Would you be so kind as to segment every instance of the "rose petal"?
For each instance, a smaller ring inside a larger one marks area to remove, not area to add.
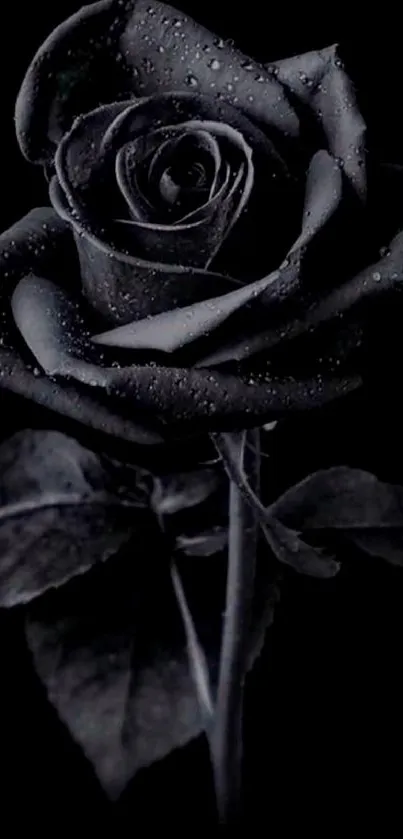
[[[272,375],[240,376],[222,374],[214,370],[132,366],[119,369],[102,367],[90,364],[75,356],[74,338],[80,327],[79,316],[65,292],[53,284],[34,277],[23,279],[16,290],[12,305],[19,327],[39,363],[54,375],[71,377],[92,386],[94,394],[105,389],[113,405],[120,396],[132,401],[135,411],[150,411],[166,421],[183,422],[191,426],[196,422],[214,424],[246,422],[252,414],[255,421],[281,415],[290,410],[303,410],[321,404],[358,385],[358,380],[340,377],[328,380],[299,381],[294,378],[280,379]],[[16,392],[27,393],[27,370],[21,379],[20,370],[18,376],[12,376],[11,385]],[[84,390],[78,407],[88,423],[88,397]],[[47,404],[50,382],[41,378],[39,382],[46,383],[39,395],[41,404]],[[99,409],[96,405],[96,400],[90,400],[94,414],[90,424],[97,427],[99,420]],[[39,399],[34,384],[39,378],[30,374],[32,398]],[[7,378],[7,356],[1,370],[3,386]],[[66,323],[66,333],[60,331],[60,315]],[[11,359],[12,367],[16,373],[20,364]],[[74,415],[74,404],[69,406],[68,415]],[[60,393],[56,392],[56,405],[60,400]],[[66,393],[71,392],[71,385],[66,385]],[[51,391],[52,403],[55,391]],[[103,424],[106,418],[101,414]]]
[[[115,180],[115,166],[117,156],[128,143],[151,134],[162,125],[164,130],[173,130],[175,126],[193,122],[212,122],[230,126],[234,133],[238,132],[244,139],[244,143],[252,148],[254,153],[254,164],[260,173],[260,179],[267,179],[272,183],[273,176],[277,178],[280,186],[287,173],[286,166],[269,139],[238,110],[223,102],[215,100],[211,97],[191,94],[187,92],[172,92],[138,100],[134,103],[113,104],[96,109],[77,120],[58,146],[55,161],[57,177],[70,209],[96,233],[103,227],[102,238],[108,240],[108,222],[115,214],[114,207],[118,193]]]
[[[132,103],[124,102],[119,102],[100,107],[91,113],[91,120],[84,116],[78,117],[73,124],[71,132],[74,138],[74,142],[64,142],[60,144],[56,152],[55,161],[55,167],[72,211],[80,215],[89,216],[90,212],[100,213],[97,207],[99,192],[99,180],[102,176],[100,151],[105,133],[110,124]]]
[[[14,291],[11,301],[12,310],[16,324],[29,348],[44,371],[51,376],[72,376],[84,384],[105,386],[106,382],[102,374],[102,367],[96,364],[90,363],[83,357],[88,344],[85,321],[80,316],[78,304],[61,288],[50,281],[30,274],[21,280]]]
[[[264,278],[227,294],[204,300],[196,305],[163,312],[156,316],[121,327],[94,337],[93,341],[106,345],[136,349],[145,348],[171,352],[210,334],[236,313],[254,303],[254,311],[258,303],[262,322],[264,311],[292,296],[298,285],[298,262],[294,261],[291,271],[288,264]],[[322,150],[313,157],[307,178],[306,199],[301,233],[288,254],[298,258],[298,251],[305,247],[323,227],[339,206],[342,195],[341,171],[327,152]],[[197,366],[213,366],[228,360],[246,357],[266,346],[260,334],[249,335],[240,342],[237,336],[229,345],[220,346],[218,351],[199,362]]]
[[[267,277],[218,297],[208,299],[186,307],[170,310],[146,319],[125,325],[93,337],[93,342],[104,345],[137,349],[154,349],[166,352],[172,352],[209,334],[220,326],[232,315],[262,294],[270,285],[274,285],[279,279],[281,273],[277,271]]]
[[[217,141],[206,130],[198,129],[190,133],[185,124],[178,126],[169,126],[142,136],[121,147],[116,158],[116,178],[120,189],[130,209],[131,217],[136,221],[164,221],[164,202],[160,192],[161,178],[165,166],[172,162],[165,159],[177,155],[184,140],[192,143],[196,158],[198,151],[204,153],[204,158],[208,160],[210,170],[209,177],[209,185],[203,190],[208,192],[209,200],[215,195],[219,173],[222,166],[221,152]],[[148,172],[143,177],[150,195],[146,195],[140,188],[137,172],[142,170],[145,159],[148,163]],[[158,193],[158,201],[151,201],[156,198]],[[172,224],[172,217],[168,219]]]
[[[119,413],[119,407],[116,403],[107,405],[100,394],[94,391],[90,394],[88,389],[63,381],[61,384],[43,375],[36,369],[30,370],[16,351],[0,349],[0,387],[33,401],[44,408],[108,436],[131,444],[151,446],[160,445],[165,442],[163,437],[156,431]]]
[[[342,190],[343,186],[341,169],[337,162],[324,150],[319,150],[312,158],[307,176],[305,191],[305,201],[301,233],[290,250],[288,255],[306,246],[334,215],[342,199]]]
[[[365,122],[358,108],[352,84],[344,70],[338,51],[338,46],[334,45],[329,48],[286,59],[269,66],[275,69],[278,80],[293,92],[297,98],[311,107],[324,129],[332,155],[340,160],[344,171],[361,200],[365,200],[367,192],[366,171],[365,135],[366,127]]]
[[[248,201],[253,185],[253,174],[252,153],[240,134],[229,126],[211,122],[195,122],[184,123],[184,130],[195,131],[200,129],[211,134],[231,147],[232,157],[236,151],[238,157],[237,168],[228,185],[217,200],[207,203],[202,217],[195,221],[191,218],[185,222],[178,222],[174,224],[165,224],[137,221],[125,225],[127,232],[127,242],[131,252],[135,251],[141,257],[171,264],[181,264],[191,267],[207,267],[234,225]],[[119,167],[119,156],[116,163]]]
[[[75,231],[84,291],[90,303],[110,322],[119,324],[169,309],[176,306],[203,299],[207,296],[212,296],[218,292],[224,293],[240,285],[237,281],[217,273],[180,265],[169,265],[143,260],[118,251],[90,232],[72,216],[56,178],[51,181],[50,194],[52,203],[61,217],[70,222]]]
[[[312,300],[310,295],[303,296],[299,302],[297,314],[278,323],[273,327],[253,337],[247,338],[215,352],[204,358],[200,366],[215,366],[226,361],[230,358],[240,360],[262,351],[271,349],[281,342],[288,341],[298,337],[326,322],[331,321],[367,301],[375,301],[379,296],[399,287],[403,280],[403,233],[399,233],[392,241],[386,251],[386,255],[357,274],[349,278],[329,292],[322,294],[317,300]]]
[[[149,0],[138,0],[134,3],[117,0],[101,0],[79,10],[54,30],[39,49],[26,73],[16,104],[16,125],[18,141],[25,156],[35,162],[51,161],[57,144],[79,114],[92,109],[100,104],[135,95],[154,95],[164,90],[197,90],[209,94],[220,93],[254,118],[295,137],[299,130],[298,118],[282,86],[270,71],[227,44],[224,50],[218,49],[216,36],[190,18],[165,4]],[[185,45],[187,49],[187,61],[181,61]]]
[[[210,95],[173,89],[166,92],[157,92],[151,97],[143,98],[127,107],[108,127],[102,145],[100,158],[104,167],[110,159],[114,160],[121,147],[129,141],[147,133],[152,129],[167,126],[179,125],[183,123],[207,121],[228,125],[241,134],[253,151],[264,160],[270,158],[272,169],[280,176],[287,172],[285,164],[269,137],[246,116],[240,109],[221,99],[216,99]],[[66,150],[71,143],[82,143],[73,128],[64,139],[62,148]],[[96,116],[96,111],[85,116],[84,120],[92,121]],[[66,167],[64,176],[69,177]]]
[[[133,405],[164,419],[174,429],[175,425],[196,429],[204,428],[226,430],[249,427],[283,416],[290,412],[310,410],[347,394],[363,384],[359,376],[342,376],[325,379],[321,377],[299,381],[292,377],[279,379],[273,376],[240,376],[221,373],[213,369],[203,370],[174,367],[148,366],[132,366],[127,368],[109,370],[111,392],[124,395],[126,399],[133,400]]]
[[[1,282],[0,293],[7,293],[20,278],[31,271],[37,271],[48,276],[59,270],[60,265],[70,267],[76,258],[73,239],[69,225],[50,207],[40,207],[32,210],[0,235],[0,270]]]

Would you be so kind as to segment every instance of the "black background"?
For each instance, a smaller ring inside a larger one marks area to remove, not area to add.
[[[403,634],[403,572],[367,558],[346,555],[342,574],[329,584],[290,577],[265,652],[250,682],[247,699],[246,730],[246,783],[249,820],[266,832],[320,828],[325,837],[339,818],[345,830],[363,830],[363,820],[381,818],[382,832],[387,832],[385,821],[400,806],[402,733],[401,649]],[[43,690],[33,674],[19,631],[19,615],[2,618],[0,642],[0,811],[6,836],[5,813],[13,818],[13,827],[50,828],[55,835],[66,829],[104,828],[118,835],[136,836],[155,826],[195,828],[212,825],[213,810],[204,745],[198,743],[138,777],[118,805],[108,805],[83,757],[47,704]],[[254,0],[239,4],[185,0],[177,5],[226,37],[233,37],[246,52],[266,60],[340,41],[371,130],[371,141],[383,155],[396,160],[402,155],[399,121],[401,79],[398,54],[387,28],[368,39],[341,14],[279,8]],[[48,202],[41,172],[24,161],[14,138],[13,113],[14,101],[27,66],[41,42],[56,24],[81,7],[81,2],[31,3],[25,8],[8,0],[1,13],[0,42],[1,73],[0,188],[1,229],[7,226],[33,206]],[[403,480],[400,421],[375,405],[369,413],[358,413],[341,430],[336,423],[325,429],[340,454],[346,434],[346,462],[359,466],[360,454],[355,448],[364,436],[373,461],[385,477]],[[297,473],[303,471],[305,441],[303,428],[288,454]],[[275,469],[284,468],[275,458]]]

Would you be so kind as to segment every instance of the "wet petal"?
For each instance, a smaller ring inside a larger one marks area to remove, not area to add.
[[[48,280],[30,274],[20,281],[13,294],[11,304],[15,322],[28,346],[45,373],[51,376],[71,376],[90,386],[105,385],[101,367],[89,362],[83,358],[88,341],[85,323],[79,311],[79,304],[75,301],[60,287]]]
[[[19,279],[31,271],[37,271],[47,276],[60,269],[60,265],[70,268],[76,257],[73,239],[69,225],[50,207],[40,207],[32,210],[0,235],[0,276],[1,280],[0,293],[8,293]]]
[[[123,222],[126,230],[125,240],[129,251],[142,257],[169,264],[181,264],[191,267],[207,267],[219,249],[236,222],[247,203],[252,190],[254,173],[251,150],[243,139],[242,135],[229,126],[207,121],[202,121],[183,123],[183,130],[189,132],[203,130],[219,141],[222,147],[222,154],[225,159],[230,161],[230,174],[225,188],[221,190],[217,198],[204,205],[204,211],[199,218],[190,217],[173,223],[163,223],[144,221]],[[129,188],[126,179],[124,183],[125,191]]]
[[[55,177],[51,183],[50,195],[52,202],[60,216],[70,222],[75,232],[84,292],[91,305],[112,323],[120,324],[166,310],[179,305],[183,305],[212,296],[218,292],[224,293],[238,286],[239,282],[218,273],[181,265],[170,265],[140,259],[113,248],[96,235],[91,233],[73,217]]]
[[[295,259],[290,269],[288,262],[277,271],[268,276],[221,296],[205,300],[195,305],[164,312],[153,317],[127,325],[94,337],[95,343],[136,349],[145,348],[171,352],[209,335],[232,316],[253,304],[254,312],[259,305],[259,315],[293,295],[298,285],[298,251],[307,246],[332,216],[338,207],[342,196],[342,182],[340,168],[326,151],[319,151],[312,160],[307,179],[305,206],[301,233],[287,256],[294,255]],[[203,366],[212,366],[229,360],[243,358],[265,347],[264,339],[254,333],[239,341],[238,330],[231,344],[226,344],[202,361]]]
[[[359,197],[364,201],[367,193],[365,139],[366,125],[357,105],[352,83],[345,72],[338,51],[337,44],[326,49],[311,52],[276,62],[272,67],[276,69],[277,78],[303,102],[311,107],[324,129],[332,155],[340,160],[345,173]]]
[[[339,164],[324,150],[319,150],[312,158],[307,175],[305,191],[305,201],[301,233],[290,250],[289,254],[307,245],[334,215],[342,199],[342,175]]]
[[[158,431],[126,416],[119,410],[120,406],[115,403],[106,404],[101,394],[65,381],[60,383],[43,375],[35,368],[29,369],[23,359],[16,351],[0,349],[0,389],[8,390],[68,419],[79,423],[116,440],[122,440],[129,444],[152,446],[164,444],[164,439]]]
[[[99,192],[98,180],[102,178],[100,152],[106,130],[121,112],[126,110],[130,102],[119,102],[106,105],[97,109],[88,116],[81,116],[74,122],[71,133],[72,141],[69,140],[70,134],[58,146],[55,158],[55,165],[58,177],[72,211],[89,218],[91,209],[96,211]]]
[[[99,344],[136,349],[156,349],[167,352],[172,352],[209,334],[223,324],[229,317],[252,301],[256,301],[268,287],[279,279],[279,272],[274,272],[272,275],[221,296],[202,301],[198,304],[163,312],[159,315],[129,324],[93,337],[93,341]]]
[[[123,395],[136,406],[164,419],[172,430],[176,425],[180,427],[228,430],[236,428],[241,429],[284,416],[290,412],[310,410],[345,395],[362,384],[359,376],[344,376],[298,380],[293,377],[283,378],[268,375],[256,376],[251,375],[241,376],[222,373],[214,369],[202,370],[173,367],[150,366],[136,366],[109,370],[111,392]]]
[[[54,30],[39,49],[26,74],[16,103],[16,124],[18,141],[25,156],[35,162],[51,161],[57,144],[79,114],[91,110],[101,104],[135,96],[152,96],[163,91],[192,89],[209,95],[220,94],[256,119],[287,134],[295,136],[299,133],[299,120],[283,86],[269,69],[252,60],[230,45],[218,50],[216,36],[198,23],[164,3],[139,0],[135,3],[118,0],[101,0],[79,10]],[[186,47],[187,61],[180,60]]]

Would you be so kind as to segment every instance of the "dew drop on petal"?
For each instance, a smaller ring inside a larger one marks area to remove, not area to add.
[[[193,88],[197,87],[199,83],[197,78],[196,77],[193,73],[189,73],[186,77],[186,84]]]
[[[277,426],[278,422],[277,420],[274,420],[263,425],[263,430],[267,432],[269,432],[271,431]]]
[[[210,64],[209,65],[212,70],[216,71],[220,69],[221,65],[219,60],[215,58],[210,62]]]
[[[374,272],[372,276],[374,281],[376,282],[380,282],[382,278],[380,272],[376,271],[377,272]]]

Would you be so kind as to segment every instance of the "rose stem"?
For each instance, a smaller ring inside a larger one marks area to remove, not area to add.
[[[221,824],[227,826],[238,824],[241,817],[242,766],[243,751],[242,742],[243,702],[247,655],[250,635],[252,602],[254,588],[257,542],[259,529],[256,516],[235,483],[230,479],[228,558],[226,597],[216,708],[210,741],[218,813]],[[255,429],[246,435],[244,469],[249,481],[255,492],[259,491],[260,463],[260,431]]]

